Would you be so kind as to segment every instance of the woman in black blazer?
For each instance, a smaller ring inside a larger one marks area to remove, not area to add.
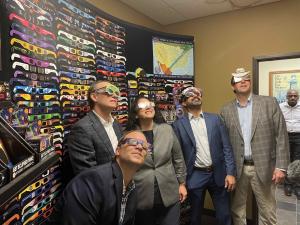
[[[185,186],[186,172],[186,168],[180,145],[176,136],[171,126],[165,123],[161,113],[155,109],[155,104],[146,97],[138,97],[132,104],[129,115],[127,130],[140,128],[146,136],[148,142],[152,145],[152,154],[148,154],[143,165],[137,173],[134,178],[136,184],[138,199],[137,211],[135,221],[135,225],[179,225],[180,207],[180,202],[184,201],[187,195]]]

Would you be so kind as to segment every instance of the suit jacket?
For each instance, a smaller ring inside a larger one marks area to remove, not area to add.
[[[279,168],[286,169],[289,161],[289,147],[285,121],[276,99],[268,96],[259,96],[253,94],[252,99],[253,103],[252,107],[252,123],[251,144],[252,156],[257,174],[263,183],[267,184],[271,184],[272,175],[275,168]],[[221,115],[229,132],[231,143],[233,147],[237,169],[237,177],[239,178],[242,172],[244,157],[244,142],[241,128],[240,126],[236,100],[233,101],[224,106],[221,111]]]
[[[57,213],[56,218],[60,220],[60,221],[52,224],[73,225],[119,225],[119,220],[121,205],[123,186],[123,176],[119,165],[114,161],[91,168],[81,173],[70,182],[65,189],[62,195],[59,203],[56,207],[55,213]],[[129,195],[127,202],[124,220],[123,224],[128,225],[133,225],[136,208],[136,192],[134,189]]]
[[[102,124],[97,116],[91,111],[74,125],[68,137],[68,149],[71,163],[74,173],[77,174],[83,170],[91,167],[111,161],[114,157],[115,153],[109,138]],[[122,135],[122,131],[120,125],[114,120],[113,127],[115,132],[119,141]]]
[[[153,208],[154,198],[154,180],[156,177],[164,206],[167,207],[179,201],[179,183],[185,182],[186,174],[186,169],[180,146],[176,136],[170,125],[166,124],[154,124],[153,131],[154,136],[153,141],[154,146],[153,147],[154,161],[152,160],[152,156],[148,154],[143,165],[136,174],[134,178],[136,184],[138,195],[138,209],[149,209]]]
[[[211,156],[212,160],[213,172],[215,183],[219,186],[224,186],[225,176],[230,175],[236,176],[236,172],[232,149],[231,147],[226,129],[218,115],[213,114],[209,113],[203,113],[206,125],[210,151]],[[173,127],[176,133],[181,145],[187,167],[187,185],[189,189],[195,188],[199,188],[199,177],[194,176],[193,174],[196,156],[196,143],[192,128],[189,120],[188,115],[184,115],[184,116],[178,119],[173,123]]]

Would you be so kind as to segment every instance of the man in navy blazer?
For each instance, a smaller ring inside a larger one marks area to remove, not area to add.
[[[208,190],[212,198],[216,213],[216,217],[219,225],[232,225],[230,210],[229,199],[229,192],[233,190],[235,186],[235,179],[236,171],[233,153],[232,149],[226,129],[219,116],[215,114],[202,112],[202,90],[194,87],[188,87],[182,91],[181,101],[182,105],[187,112],[183,117],[179,118],[173,123],[173,127],[181,145],[187,168],[187,186],[189,193],[189,197],[191,205],[191,225],[201,225],[201,217],[205,196],[206,190]]]

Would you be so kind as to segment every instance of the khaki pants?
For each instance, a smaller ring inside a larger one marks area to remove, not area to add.
[[[254,193],[258,205],[259,217],[259,225],[276,225],[277,222],[276,217],[276,209],[275,190],[275,186],[272,182],[272,185],[264,186],[260,180],[256,173],[255,166],[244,165],[242,173],[240,179],[238,180],[236,188],[232,195],[232,204],[231,208],[233,220],[234,225],[246,225],[246,204],[249,185],[250,185]]]

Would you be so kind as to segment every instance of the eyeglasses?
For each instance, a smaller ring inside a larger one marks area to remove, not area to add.
[[[59,94],[58,90],[54,88],[39,88],[27,86],[15,86],[13,90],[14,93],[24,92],[32,94]]]
[[[39,60],[32,58],[22,55],[14,53],[11,55],[11,59],[14,60],[16,59],[14,58],[19,58],[24,62],[28,64],[37,66],[46,68],[50,66],[54,68],[56,70],[57,68],[55,64],[40,60]]]
[[[60,100],[60,101],[71,100],[69,101],[78,100],[86,100],[89,98],[85,95],[73,95],[69,94],[63,95],[61,93]]]
[[[13,221],[17,222],[21,219],[20,218],[19,214],[15,214],[6,221],[1,225],[5,225],[16,224],[11,222],[13,222]]]
[[[103,55],[110,58],[116,59],[120,59],[126,61],[126,57],[118,55],[103,51],[98,49],[96,53],[99,54]]]
[[[16,70],[14,74],[14,77],[19,78],[24,78],[37,81],[56,81],[54,82],[59,83],[58,77],[54,76],[53,76],[42,74],[28,73],[17,70]]]
[[[146,109],[153,108],[155,107],[155,103],[153,102],[140,102],[142,103],[138,103],[136,107],[136,110]]]
[[[127,75],[124,73],[116,72],[112,72],[104,70],[97,69],[97,70],[96,72],[101,75],[108,76],[114,76],[118,77],[123,76],[123,77]]]
[[[33,122],[35,120],[45,120],[56,119],[60,119],[61,117],[62,116],[58,113],[53,113],[51,114],[34,115],[28,115],[28,120],[29,122]]]
[[[27,20],[14,13],[12,13],[9,15],[9,19],[11,20],[16,19],[24,26],[42,35],[47,35],[51,37],[54,41],[56,38],[56,36],[51,32],[47,30],[32,23],[31,23]]]
[[[96,79],[96,77],[92,75],[81,74],[77,73],[62,71],[60,71],[59,74],[59,76],[66,76],[73,79],[78,79],[83,80],[87,79],[85,80],[90,80],[95,81]]]
[[[70,60],[66,58],[58,58],[57,62],[59,63],[57,64],[68,66],[66,65],[71,66],[81,67],[88,68],[94,68],[94,65],[90,63],[84,63],[79,61],[71,60]]]
[[[81,56],[85,56],[90,57],[94,59],[95,59],[95,58],[94,54],[87,52],[81,51],[83,50],[73,48],[59,44],[58,43],[56,47],[58,50],[62,49],[66,51],[67,52]]]
[[[73,89],[86,90],[86,91],[89,90],[90,87],[86,85],[79,85],[69,84],[61,83],[60,86],[61,89],[65,88],[69,89]]]
[[[125,28],[112,22],[112,21],[107,20],[99,16],[96,16],[96,21],[102,24],[103,25],[107,26],[111,26],[114,27],[114,28],[119,30],[125,32]]]
[[[92,80],[88,80],[74,79],[67,77],[61,76],[60,79],[61,83],[66,82],[74,84],[85,85],[90,85],[94,82]]]
[[[35,38],[30,35],[25,34],[16,30],[11,30],[10,32],[10,36],[14,37],[16,35],[18,36],[23,40],[31,44],[37,45],[43,48],[50,49],[54,51],[56,50],[54,46],[45,42]]]
[[[191,97],[196,97],[194,96],[202,97],[202,93],[201,90],[195,87],[189,87],[185,89],[184,89],[182,93],[182,95],[188,98]]]
[[[133,138],[125,138],[119,142],[121,143],[119,144],[127,144],[132,146],[136,146],[141,145],[143,150],[147,152],[151,152],[150,151],[152,147],[152,145],[142,140],[137,139]]]
[[[98,94],[106,94],[110,96],[114,96],[113,95],[118,97],[120,96],[120,92],[119,88],[113,85],[108,85],[108,86],[101,88],[96,89],[94,92]]]
[[[45,68],[38,67],[29,65],[25,63],[15,61],[14,63],[13,61],[12,68],[15,69],[18,67],[20,67],[27,71],[36,73],[49,74],[53,73],[54,75],[58,76],[58,74],[56,70]]]
[[[10,84],[13,86],[19,86],[17,85],[24,86],[31,86],[35,87],[50,88],[57,88],[57,85],[55,83],[39,81],[31,80],[16,78],[11,78],[10,80]]]
[[[58,4],[62,4],[64,5],[73,12],[81,16],[87,18],[85,19],[89,19],[94,20],[95,18],[96,17],[92,16],[89,14],[79,9],[67,2],[63,0],[58,0]]]
[[[80,106],[88,106],[88,102],[84,101],[64,101],[62,104],[63,107]]]
[[[16,43],[20,44],[22,47],[28,50],[38,54],[47,55],[51,55],[55,58],[57,58],[56,53],[52,51],[42,48],[39,47],[26,42],[16,38],[12,38],[10,42],[10,43],[12,46]]]
[[[21,101],[26,100],[24,101],[34,100],[38,101],[39,100],[44,100],[48,101],[53,100],[58,100],[58,96],[56,95],[34,95],[19,93],[17,93],[13,95],[13,99],[16,101]]]
[[[99,33],[99,35],[105,37],[105,38],[115,42],[119,42],[123,44],[125,44],[125,40],[120,38],[104,32],[98,29],[96,29],[96,33]]]
[[[99,64],[97,65],[97,69],[102,69],[107,70],[113,72],[122,73],[122,72],[124,73],[125,72],[125,68],[121,68],[108,66]]]
[[[71,95],[78,95],[83,96],[88,94],[88,92],[84,90],[80,90],[66,89],[61,89],[60,92],[61,95],[66,95],[64,94]]]
[[[95,43],[81,38],[74,35],[73,35],[61,30],[58,31],[58,36],[64,36],[69,39],[80,43],[82,44],[94,46],[92,47],[96,48],[96,44]]]
[[[94,53],[96,52],[95,48],[94,48],[90,46],[85,45],[78,42],[76,42],[65,37],[59,36],[58,35],[57,40],[60,42],[64,44],[70,45],[83,50],[90,51]]]

